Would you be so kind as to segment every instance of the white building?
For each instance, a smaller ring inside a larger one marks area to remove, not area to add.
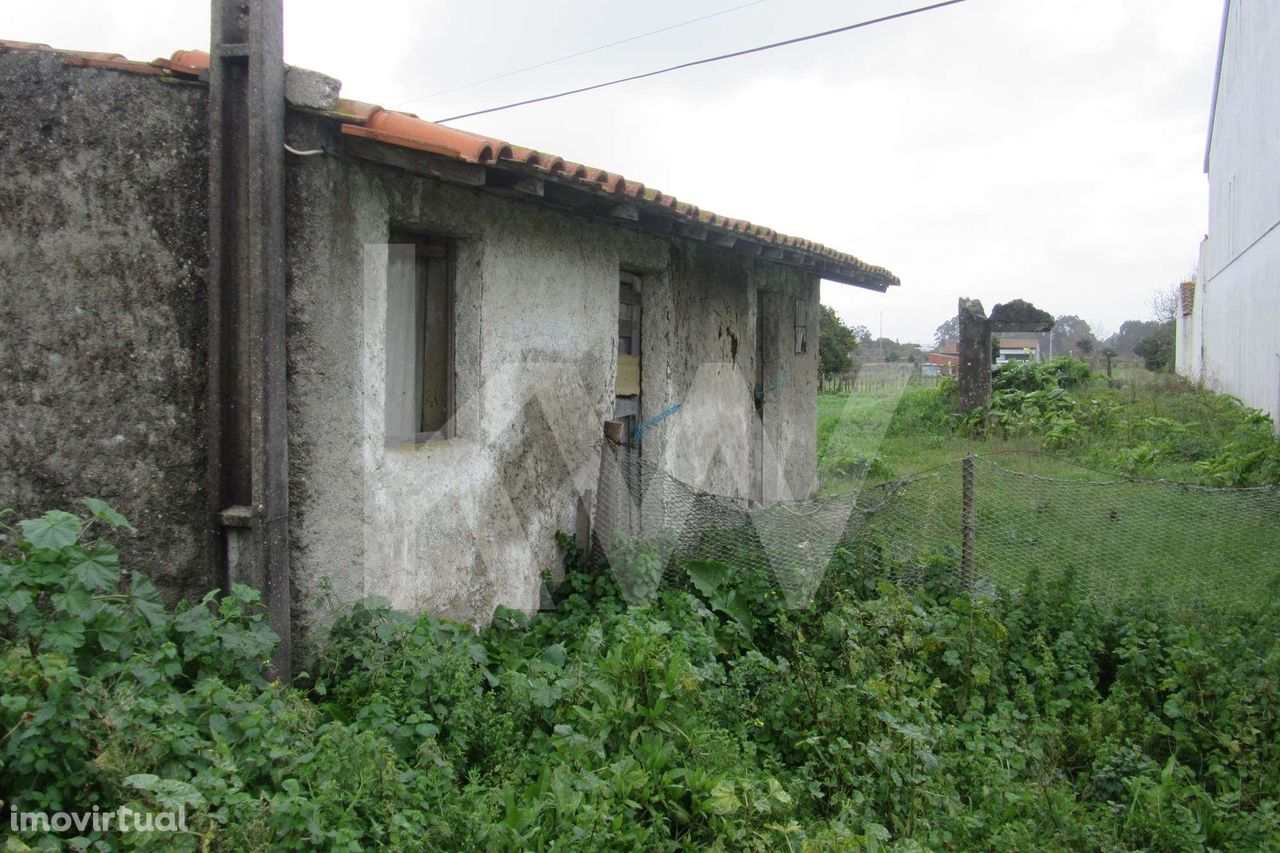
[[[1226,0],[1219,48],[1205,162],[1209,183],[1209,230],[1201,248],[1196,288],[1184,291],[1177,323],[1176,363],[1178,371],[1274,416],[1280,416],[1280,69],[1280,3],[1275,0]]]
[[[996,364],[1005,364],[1015,361],[1029,361],[1038,362],[1042,361],[1039,339],[1035,338],[998,337],[998,355],[996,359]]]

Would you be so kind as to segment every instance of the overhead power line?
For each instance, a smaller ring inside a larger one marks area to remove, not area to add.
[[[470,88],[562,62],[639,40],[701,22],[764,3],[769,0],[751,0],[751,1],[715,12],[689,19],[650,31],[527,66],[422,96],[394,105],[400,107]]]
[[[435,123],[444,123],[565,97],[707,64],[775,49],[871,26],[966,2],[966,0],[945,0],[940,2],[824,31],[738,51],[683,63],[652,71],[543,96],[439,119]]]

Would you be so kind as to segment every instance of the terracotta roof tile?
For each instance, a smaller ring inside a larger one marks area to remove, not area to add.
[[[345,121],[351,121],[363,124],[376,112],[382,109],[377,105],[349,99],[339,98],[333,110],[329,111],[329,115]]]
[[[560,157],[418,118],[414,115],[348,99],[339,99],[336,107],[321,114],[342,122],[341,133],[479,164],[510,164],[510,168],[529,169],[581,187],[583,191],[621,196],[659,216],[702,226],[699,233],[718,232],[726,237],[775,247],[770,256],[799,264],[823,276],[882,290],[900,282],[891,272],[815,242],[778,233],[763,226],[713,213],[607,170],[566,161]],[[0,53],[11,51],[51,52],[59,55],[66,64],[141,74],[197,78],[208,71],[210,59],[206,50],[178,50],[168,58],[145,62],[132,61],[113,53],[56,50],[45,44],[0,40]]]
[[[508,156],[502,159],[532,166],[536,166],[540,164],[541,160],[541,156],[537,151],[519,146],[510,146],[508,150]]]
[[[71,66],[107,69],[147,75],[169,75],[187,77],[194,77],[208,67],[208,54],[202,51],[176,51],[170,59],[157,59],[151,62],[130,60],[118,53],[94,51],[80,51],[56,49],[44,44],[0,39],[0,52],[14,51],[43,52],[53,53],[61,57],[63,63]],[[199,56],[203,56],[203,64],[200,64]]]
[[[47,51],[52,52],[53,48],[46,44],[21,41],[0,39],[0,49],[6,50],[25,51]]]
[[[409,114],[379,109],[372,113],[364,123],[366,129],[378,132],[387,141],[398,144],[393,140],[397,138],[452,151],[466,161],[477,163],[492,163],[496,158],[495,151],[502,145],[466,132],[422,120]]]
[[[197,74],[201,71],[209,68],[210,62],[210,56],[207,51],[197,50],[179,50],[174,52],[169,60],[156,59],[153,64],[167,63],[168,67],[174,70],[179,70]]]

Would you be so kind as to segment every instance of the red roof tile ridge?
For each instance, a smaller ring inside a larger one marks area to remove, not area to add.
[[[80,67],[102,68],[149,75],[159,75],[167,72],[184,76],[197,76],[208,67],[209,60],[207,52],[198,50],[181,50],[174,52],[170,59],[157,59],[150,62],[131,60],[121,54],[111,52],[71,50],[54,48],[46,44],[11,40],[0,40],[0,51],[48,52],[58,54],[65,64]]]
[[[33,51],[54,52],[53,48],[47,44],[14,40],[0,39],[0,49],[6,50],[23,51]]]
[[[154,60],[152,64],[176,70],[183,70],[192,73],[198,73],[209,68],[211,59],[207,51],[196,49],[174,51],[168,61],[162,58]]]

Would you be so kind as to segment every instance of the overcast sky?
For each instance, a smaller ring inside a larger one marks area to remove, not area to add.
[[[903,284],[886,295],[824,282],[822,298],[851,323],[883,328],[888,337],[927,342],[962,294],[992,304],[1021,296],[1056,314],[1078,314],[1106,332],[1150,314],[1151,293],[1192,272],[1206,224],[1207,185],[1201,170],[1221,9],[1221,0],[969,0],[956,6],[813,42],[556,101],[467,120],[456,125],[621,173],[702,207],[824,243],[895,271]],[[286,0],[285,60],[339,77],[346,96],[413,111],[429,120],[842,25],[924,4],[924,0],[762,0],[728,14],[586,56],[426,100],[411,99],[749,2],[745,0],[649,0],[645,3],[364,0],[360,3]],[[209,5],[199,0],[53,0],[6,5],[0,37],[149,58],[208,44]]]

